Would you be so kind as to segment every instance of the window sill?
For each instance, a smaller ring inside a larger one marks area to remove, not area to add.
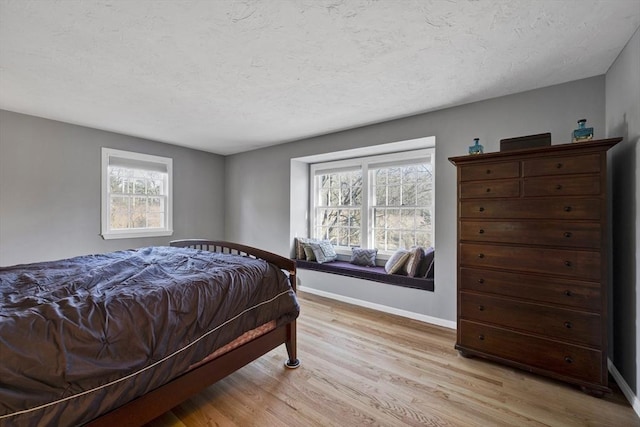
[[[335,274],[379,282],[399,286],[430,291],[434,292],[434,279],[430,278],[418,278],[386,273],[383,267],[367,267],[357,266],[345,261],[337,261],[320,264],[312,261],[296,260],[296,264],[297,268]]]
[[[156,230],[152,231],[134,231],[130,232],[108,233],[102,233],[101,235],[104,240],[119,239],[135,238],[156,237],[160,237],[169,236],[173,235],[173,230]]]

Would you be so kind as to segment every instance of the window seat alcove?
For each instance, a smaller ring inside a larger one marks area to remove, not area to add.
[[[426,278],[410,277],[398,274],[388,274],[383,266],[369,267],[355,265],[347,261],[336,261],[325,263],[321,263],[297,259],[296,264],[297,268],[317,271],[326,273],[358,278],[368,280],[394,285],[430,291],[434,291],[434,280],[432,275]]]

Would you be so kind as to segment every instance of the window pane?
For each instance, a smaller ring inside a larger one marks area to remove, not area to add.
[[[324,227],[319,227],[317,237],[318,238],[323,240],[328,238],[328,227],[322,226]]]
[[[377,186],[375,189],[375,197],[374,204],[377,205],[386,205],[387,203],[387,187],[385,186]]]
[[[360,232],[360,228],[350,228],[349,235],[349,246],[361,246]]]
[[[375,171],[374,178],[374,185],[378,186],[385,187],[387,183],[387,170],[385,169],[379,169]]]
[[[136,194],[146,194],[146,183],[144,179],[135,179],[133,183],[134,186],[133,191]]]
[[[112,229],[124,229],[129,228],[129,197],[112,197],[110,207],[110,223]]]
[[[340,192],[338,187],[331,187],[329,191],[329,199],[328,206],[338,206],[340,203]]]
[[[323,189],[319,191],[318,205],[321,206],[328,206],[329,200],[329,193],[327,189]]]
[[[339,238],[338,239],[338,245],[341,246],[348,247],[349,245],[349,237],[348,228],[343,228],[345,229],[340,229],[338,233]]]
[[[151,213],[162,212],[164,211],[163,206],[163,199],[156,197],[150,197],[148,200],[148,211]]]
[[[122,181],[123,183],[122,177],[116,174],[111,174],[109,177],[109,182],[110,192],[113,193],[117,192],[121,192]]]
[[[361,214],[360,210],[354,210],[356,209],[349,211],[351,212],[350,217],[350,226],[359,228],[361,225]]]
[[[330,227],[328,228],[327,239],[334,245],[338,244],[339,233],[339,229],[336,227]]]
[[[417,205],[426,206],[430,205],[432,193],[431,192],[431,186],[427,183],[421,183],[423,182],[417,184]]]
[[[374,208],[374,222],[373,226],[376,228],[384,228],[386,224],[386,209],[376,208]]]
[[[329,208],[320,209],[320,214],[319,218],[320,225],[325,226],[331,226],[337,223],[338,215],[338,210]]]
[[[430,238],[429,234],[425,232],[417,232],[416,235],[416,245],[417,245],[425,247],[431,247],[432,245],[432,241]]]
[[[361,179],[357,184],[357,186],[352,187],[352,206],[356,206],[358,207],[362,206],[363,201],[362,200],[362,184]]]
[[[402,187],[402,205],[407,206],[416,206],[416,185],[412,183],[413,184],[404,184]]]
[[[388,174],[387,178],[388,180],[387,184],[390,185],[400,185],[401,183],[401,169],[399,168],[388,168],[387,170]]]
[[[386,250],[386,231],[383,229],[376,229],[374,232],[374,247],[378,248],[380,250]]]
[[[401,228],[409,230],[413,230],[415,227],[415,215],[416,211],[413,209],[402,209],[401,212]]]
[[[409,248],[415,245],[416,245],[415,240],[415,233],[406,231],[402,233],[401,232],[400,247],[407,248]]]
[[[345,209],[337,211],[339,212],[339,215],[337,225],[338,225],[342,227],[348,227],[349,225],[349,210],[343,210]]]
[[[420,209],[416,210],[416,217],[418,229],[425,229],[426,227],[431,225],[431,215],[429,210],[425,209]]]
[[[404,183],[411,182],[416,182],[418,178],[418,171],[419,167],[417,166],[408,166],[403,168],[402,177]]]
[[[165,195],[164,191],[163,180],[160,179],[156,177],[150,179],[147,184],[147,194],[152,195]],[[154,174],[157,175],[159,174]]]
[[[388,231],[387,234],[387,242],[386,246],[383,250],[395,250],[399,248],[400,248],[400,233],[396,231]]]
[[[163,223],[163,214],[158,212],[159,213],[149,213],[147,216],[147,226],[151,228],[161,228]]]
[[[145,197],[135,197],[132,199],[131,210],[131,227],[136,228],[144,228],[147,226],[146,221],[147,210],[146,199]]]
[[[388,196],[387,205],[390,206],[401,206],[401,187],[399,186],[389,186],[388,189]]]
[[[389,229],[397,229],[402,227],[400,209],[389,209],[387,210],[386,221],[386,227]]]

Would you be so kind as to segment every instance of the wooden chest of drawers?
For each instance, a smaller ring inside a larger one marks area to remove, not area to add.
[[[587,392],[598,396],[608,391],[607,352],[607,263],[608,249],[606,177],[606,151],[622,139],[611,139],[506,152],[449,158],[457,166],[458,188],[458,275],[457,279],[458,311],[457,349],[465,356],[478,356],[579,385]]]

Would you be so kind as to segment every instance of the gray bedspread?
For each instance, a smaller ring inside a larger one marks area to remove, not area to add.
[[[79,425],[157,387],[187,370],[190,365],[249,330],[275,319],[280,326],[298,317],[299,306],[285,274],[274,266],[263,261],[231,255],[175,247],[151,247],[142,249],[79,257],[65,260],[0,268],[0,426]]]

